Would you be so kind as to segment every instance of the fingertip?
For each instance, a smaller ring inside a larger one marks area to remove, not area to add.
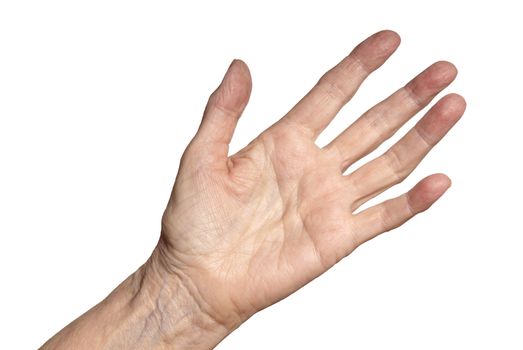
[[[450,93],[445,96],[445,98],[450,100],[450,102],[454,108],[458,113],[463,114],[466,109],[467,105],[467,103],[464,97],[459,94],[455,93]]]
[[[442,60],[434,63],[429,68],[432,72],[432,77],[433,75],[435,85],[440,86],[444,86],[449,84],[457,77],[458,71],[455,65],[448,61]]]
[[[227,155],[228,149],[228,145],[232,138],[236,125],[246,106],[250,97],[252,86],[250,74],[247,65],[242,61],[238,59],[234,59],[230,64],[220,84],[210,96],[203,115],[201,124],[195,137],[198,140],[202,140],[208,147],[205,152],[210,158],[222,162]]]
[[[456,75],[458,74],[458,70],[456,66],[451,62],[446,60],[440,60],[436,62],[433,64],[438,65],[444,67],[445,67],[446,70],[448,70],[450,75]]]
[[[395,51],[399,45],[401,40],[399,36],[396,32],[389,30],[382,30],[370,36],[354,48],[351,56],[357,57],[359,61],[369,72],[373,71],[382,65]]]
[[[236,58],[232,60],[231,67],[235,67],[233,68],[236,69],[242,74],[248,76],[248,77],[250,81],[251,76],[249,67],[248,66],[243,60]]]
[[[382,52],[387,53],[391,53],[395,51],[401,42],[401,38],[398,33],[392,30],[386,29],[387,30],[382,30],[378,32],[371,36],[376,46],[380,48]]]
[[[215,92],[214,103],[223,109],[233,111],[239,115],[247,103],[252,89],[252,82],[249,69],[245,62],[239,59],[233,59],[220,85]]]
[[[383,30],[379,33],[383,33],[383,35],[385,35],[389,37],[389,40],[397,46],[401,43],[401,37],[396,31],[388,29],[384,29],[386,30]]]
[[[431,109],[445,119],[450,121],[454,123],[461,118],[465,111],[466,107],[466,102],[464,98],[460,95],[455,93],[449,93],[441,98]]]
[[[414,213],[419,213],[425,211],[443,195],[451,185],[451,180],[447,175],[439,173],[440,174],[434,174],[427,177],[422,180],[411,189],[408,194],[409,205]]]
[[[240,79],[247,80],[250,84],[251,80],[251,76],[249,68],[245,62],[242,60],[236,58],[232,60],[224,77],[224,81],[229,76],[234,79]]]
[[[426,178],[427,181],[429,181],[431,189],[432,192],[435,193],[439,192],[443,192],[450,187],[452,183],[450,178],[445,174],[441,173],[436,173]]]
[[[439,61],[432,64],[420,73],[406,85],[411,92],[417,96],[419,100],[424,102],[423,105],[431,99],[442,90],[452,83],[456,77],[457,71],[455,67],[452,63],[445,61]]]

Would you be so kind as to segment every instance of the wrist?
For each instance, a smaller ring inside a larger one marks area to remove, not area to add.
[[[66,327],[43,345],[41,349],[159,349],[211,349],[232,331],[219,323],[203,310],[202,303],[182,279],[175,274],[167,272],[163,267],[160,259],[161,249],[156,249],[146,263],[124,281],[101,302]]]
[[[227,325],[215,318],[209,310],[205,301],[201,298],[197,289],[192,283],[189,277],[179,271],[174,270],[171,266],[167,267],[163,255],[163,246],[161,241],[149,259],[133,276],[137,287],[135,296],[131,299],[129,305],[131,309],[144,310],[144,333],[150,334],[161,347],[167,349],[173,348],[180,349],[209,349],[215,346],[233,330]]]

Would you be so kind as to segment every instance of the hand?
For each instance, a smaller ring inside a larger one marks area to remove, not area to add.
[[[228,148],[234,129],[250,95],[251,81],[247,66],[242,61],[234,60],[220,85],[210,97],[199,128],[183,155],[171,197],[162,218],[162,231],[157,247],[147,262],[118,286],[107,298],[67,326],[43,345],[41,349],[160,349],[169,348],[210,349],[256,312],[287,296],[325,271],[364,242],[383,232],[393,229],[431,206],[450,185],[450,180],[443,174],[428,176],[406,194],[355,213],[361,205],[404,179],[463,114],[465,107],[463,98],[455,94],[445,96],[399,141],[381,156],[344,175],[348,168],[394,134],[404,123],[424,107],[456,77],[456,69],[448,62],[435,63],[389,97],[369,110],[325,147],[318,148],[315,139],[353,95],[366,77],[385,62],[399,44],[399,36],[390,30],[375,34],[356,47],[351,54],[324,75],[308,94],[282,118],[234,155],[229,156]]]
[[[373,35],[357,46],[352,53],[324,75],[306,96],[282,118],[234,155],[228,156],[228,148],[237,122],[248,101],[251,89],[251,80],[248,68],[241,60],[233,61],[222,82],[210,97],[199,128],[183,155],[172,195],[163,216],[161,239],[153,256],[164,280],[166,275],[180,281],[205,314],[231,331],[256,312],[287,296],[324,272],[364,242],[379,234],[399,226],[417,214],[429,208],[450,186],[450,180],[443,174],[428,176],[402,196],[386,201],[355,214],[361,205],[406,178],[422,159],[459,119],[465,110],[465,100],[453,93],[440,99],[405,136],[381,156],[344,175],[345,170],[390,137],[408,120],[424,107],[456,77],[455,66],[447,62],[435,63],[389,97],[369,110],[325,147],[319,148],[314,140],[350,99],[367,76],[383,64],[399,45],[400,39],[393,31],[383,31]]]

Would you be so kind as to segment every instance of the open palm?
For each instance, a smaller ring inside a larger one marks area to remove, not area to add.
[[[383,155],[346,174],[349,166],[369,153],[391,136],[409,119],[425,106],[456,77],[456,69],[449,62],[437,62],[389,97],[369,110],[323,149],[315,145],[315,139],[353,95],[366,77],[385,62],[399,44],[399,37],[392,31],[382,31],[365,40],[337,65],[326,73],[306,96],[283,117],[236,154],[229,156],[228,149],[237,121],[247,103],[251,88],[250,74],[245,63],[236,59],[231,65],[218,89],[211,95],[198,131],[184,153],[172,195],[162,219],[162,235],[157,251],[167,272],[181,278],[206,313],[227,327],[234,328],[254,313],[290,294],[328,269],[362,243],[381,233],[398,226],[436,201],[450,185],[450,179],[440,174],[430,176],[403,195],[354,214],[362,204],[405,178],[463,114],[466,102],[459,95],[451,94],[444,97],[430,109],[417,125]]]

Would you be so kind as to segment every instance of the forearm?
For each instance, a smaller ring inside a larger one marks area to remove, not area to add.
[[[211,349],[231,331],[218,323],[203,311],[200,303],[190,290],[180,279],[164,272],[155,257],[156,252],[147,262],[123,282],[104,300],[70,324],[43,345],[41,349],[147,349]]]

